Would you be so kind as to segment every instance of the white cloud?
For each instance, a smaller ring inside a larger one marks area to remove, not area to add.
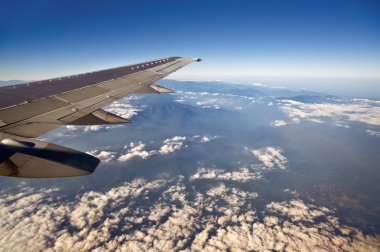
[[[178,102],[182,102],[189,101],[189,102],[206,109],[219,109],[225,107],[239,111],[244,109],[244,106],[242,106],[242,100],[246,102],[253,103],[263,103],[263,97],[256,97],[240,95],[233,94],[200,92],[184,92],[178,91],[177,93],[182,95],[174,101]]]
[[[251,170],[247,167],[243,167],[238,170],[230,171],[226,171],[221,169],[209,168],[199,168],[196,173],[189,177],[193,180],[203,179],[204,180],[211,180],[232,181],[247,182],[261,179],[262,177],[261,171],[257,170]]]
[[[288,188],[285,188],[283,191],[283,192],[288,193],[294,196],[299,196],[299,194],[296,190],[292,190]]]
[[[139,157],[143,159],[146,159],[152,155],[156,153],[156,151],[146,151],[145,148],[145,144],[140,141],[141,142],[136,143],[132,142],[128,144],[123,148],[126,149],[127,149],[127,153],[124,154],[118,157],[118,161],[124,162],[129,160],[135,157]]]
[[[107,106],[105,110],[106,110],[109,112],[117,115],[124,118],[131,118],[136,115],[140,112],[143,111],[143,106],[137,107],[127,103],[119,102],[115,102]]]
[[[274,250],[309,251],[319,250],[324,251],[336,250],[357,251],[378,251],[380,247],[379,235],[365,235],[359,230],[348,226],[342,225],[332,210],[298,200],[269,203],[259,215],[254,207],[258,194],[235,187],[230,187],[222,183],[202,191],[193,191],[181,175],[169,180],[158,179],[151,181],[136,179],[102,192],[91,191],[80,194],[72,200],[61,199],[57,189],[38,189],[26,188],[15,194],[3,193],[0,199],[0,213],[2,217],[0,224],[0,245],[3,251],[137,251],[172,251],[176,250],[197,251],[247,251],[251,250],[266,251]]]
[[[67,129],[69,130],[69,133],[79,133],[85,132],[83,133],[95,132],[103,130],[108,130],[108,129],[120,127],[122,125],[97,125],[81,126],[67,125],[66,128]],[[62,135],[66,135],[65,133]]]
[[[201,142],[204,143],[211,141],[211,138],[207,137],[208,136],[204,136],[201,138]]]
[[[67,125],[66,128],[67,129],[71,131],[76,131],[78,127],[78,126],[71,125]]]
[[[363,99],[353,98],[355,99],[351,99],[355,102],[364,104],[368,104],[380,106],[380,101],[371,100],[367,99]]]
[[[183,147],[186,147],[183,142],[187,139],[186,138],[185,136],[175,136],[175,137],[168,139],[167,139],[163,141],[163,145],[161,147],[158,151],[161,155],[166,155],[174,152],[179,150]]]
[[[285,166],[287,162],[287,158],[283,155],[281,150],[277,148],[271,147],[265,147],[267,148],[250,150],[251,153],[261,162],[264,167],[270,169],[274,168],[285,169]]]
[[[103,127],[102,125],[90,125],[92,126],[88,126],[84,127],[84,131],[87,132],[92,132],[101,130]]]
[[[379,137],[380,137],[380,131],[370,130],[366,130],[367,134],[372,136]]]
[[[214,105],[201,105],[200,104],[201,108],[210,109],[220,109],[220,106],[216,104],[212,104]],[[198,103],[197,105],[199,105]]]
[[[186,100],[184,99],[177,99],[173,101],[180,103],[186,102]]]
[[[67,125],[66,128],[67,129],[71,132],[77,132],[81,131],[85,132],[98,131],[104,127],[100,125],[83,126],[82,125],[78,126],[72,125]]]
[[[252,149],[244,148],[251,154],[260,161],[260,164],[253,164],[248,166],[244,166],[236,170],[227,171],[223,169],[218,169],[213,167],[209,168],[202,167],[197,169],[196,173],[195,173],[189,178],[192,180],[205,180],[228,181],[232,181],[245,182],[259,180],[263,178],[264,172],[275,169],[285,169],[288,160],[282,153],[280,149],[272,147],[268,147],[260,149]],[[200,136],[193,136],[196,137]]]
[[[102,150],[94,150],[86,152],[88,154],[96,157],[102,161],[103,162],[109,162],[115,159],[117,152],[108,151]]]
[[[211,141],[219,137],[215,135],[214,136],[206,135],[201,136],[199,135],[193,135],[195,136],[191,137],[191,139],[199,142],[200,143],[206,143]]]
[[[350,102],[351,103],[341,104],[331,104],[327,103],[319,104],[316,103],[310,104],[289,100],[285,100],[281,101],[281,109],[290,117],[298,121],[302,120],[306,120],[318,123],[323,123],[322,119],[327,118],[340,122],[344,120],[359,122],[379,126],[380,124],[380,107],[377,101],[371,101],[363,99],[359,100],[357,99]]]
[[[138,142],[131,142],[125,145],[123,149],[125,149],[119,153],[119,156],[117,158],[118,161],[123,162],[136,158],[146,159],[154,155],[167,155],[175,152],[187,147],[186,141],[197,141],[201,144],[206,143],[218,137],[216,136],[203,136],[197,135],[189,138],[185,136],[175,136],[171,138],[164,140],[161,147],[157,149],[146,150],[146,144],[140,141]],[[118,151],[107,151],[103,150],[101,151],[97,150],[93,150],[86,153],[95,156],[100,159],[104,162],[108,162],[114,160],[118,154]]]
[[[127,149],[127,153],[124,154],[119,157],[118,160],[123,162],[131,159],[134,157],[139,157],[143,159],[146,159],[151,156],[156,154],[165,155],[176,152],[182,148],[187,147],[184,143],[188,137],[184,136],[174,136],[174,137],[167,139],[163,141],[163,145],[157,150],[153,149],[149,151],[145,150],[146,145],[145,144],[141,142],[135,143],[133,142],[125,146],[124,149]]]
[[[350,128],[350,126],[341,121],[335,121],[335,125],[339,127],[346,128]]]
[[[275,127],[281,127],[287,125],[287,123],[285,121],[281,120],[276,120],[273,122],[271,122],[271,125]]]

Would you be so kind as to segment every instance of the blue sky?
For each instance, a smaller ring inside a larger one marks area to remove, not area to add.
[[[188,56],[205,58],[203,64],[195,64],[181,71],[173,77],[185,79],[259,80],[264,78],[278,80],[285,78],[342,79],[366,81],[379,84],[380,76],[380,2],[363,0],[353,1],[348,0],[288,1],[279,0],[253,1],[98,1],[32,1],[2,0],[0,12],[0,80],[17,79],[33,80],[122,65],[154,58],[169,56]]]

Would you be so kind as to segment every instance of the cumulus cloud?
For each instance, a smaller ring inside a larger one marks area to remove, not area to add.
[[[318,123],[323,123],[323,119],[328,118],[337,121],[345,120],[359,122],[379,126],[380,124],[380,107],[379,101],[371,101],[363,99],[354,99],[350,103],[340,104],[322,103],[324,104],[315,103],[309,104],[291,100],[281,100],[281,108],[288,116],[292,118],[294,122],[298,122],[301,120],[306,120]]]
[[[175,137],[168,139],[167,139],[163,141],[163,145],[161,147],[158,151],[161,155],[166,155],[174,152],[181,149],[181,148],[186,147],[183,142],[187,139],[186,138],[185,136],[175,136]]]
[[[82,126],[81,126],[67,125],[66,128],[67,129],[71,132],[77,132],[81,131],[86,132],[94,132],[99,131],[105,128],[105,126],[101,125]]]
[[[131,118],[136,115],[140,112],[143,111],[143,107],[141,106],[138,107],[133,105],[129,104],[127,99],[123,99],[123,100],[112,103],[105,108],[108,112],[112,113],[124,118]]]
[[[222,169],[208,168],[199,168],[196,173],[189,177],[193,180],[203,179],[204,180],[211,180],[232,181],[247,182],[261,179],[262,177],[261,171],[257,170],[252,170],[246,167],[243,167],[238,170],[230,171],[226,171]]]
[[[126,151],[128,152],[118,157],[118,161],[123,162],[127,161],[135,157],[139,157],[143,159],[146,159],[152,155],[156,153],[157,152],[153,150],[151,151],[146,151],[145,148],[145,144],[140,141],[136,143],[132,142],[126,145],[125,145],[124,149],[128,150]]]
[[[285,121],[281,120],[276,120],[273,122],[271,122],[271,125],[275,127],[281,127],[287,125],[287,123]]]
[[[158,179],[150,181],[138,179],[116,186],[104,192],[91,191],[80,194],[72,200],[61,199],[57,189],[39,189],[25,188],[16,194],[3,194],[0,200],[0,213],[2,217],[0,224],[0,245],[3,251],[150,251],[243,251],[256,250],[263,251],[278,250],[311,251],[315,250],[376,251],[380,249],[380,237],[363,234],[360,230],[341,224],[333,211],[324,207],[307,203],[301,200],[292,200],[281,202],[269,202],[259,215],[254,206],[259,194],[221,183],[201,191],[193,191],[182,175],[169,180]]]
[[[300,251],[312,251],[316,250],[329,251],[333,248],[336,250],[346,250],[350,251],[371,249],[375,249],[379,247],[379,241],[374,237],[366,236],[355,230],[340,225],[338,220],[328,209],[305,203],[299,200],[295,200],[288,202],[274,202],[267,205],[268,213],[262,221],[244,222],[226,227],[217,229],[215,235],[210,238],[203,248],[207,251],[211,251],[214,247],[220,250],[253,250],[258,251],[279,250]],[[317,223],[314,221],[319,217],[325,217],[324,221]],[[354,239],[351,241],[350,232],[354,231]],[[275,215],[268,214],[273,211]],[[336,234],[338,232],[342,233],[340,235]]]
[[[257,159],[261,162],[258,164],[253,164],[244,166],[236,170],[228,171],[222,169],[218,169],[214,167],[208,168],[202,167],[197,169],[197,171],[189,178],[192,180],[205,180],[226,181],[230,181],[245,182],[259,180],[263,178],[265,172],[275,169],[285,169],[288,160],[282,153],[280,149],[272,147],[267,147],[260,149],[252,149],[244,148],[249,152]]]
[[[283,155],[281,150],[277,148],[271,147],[265,147],[267,148],[250,150],[253,155],[260,161],[265,168],[271,169],[275,168],[284,169],[287,162],[287,158]]]
[[[94,150],[86,152],[86,153],[96,157],[102,161],[103,162],[109,162],[115,159],[117,152],[108,151],[102,150]]]
[[[97,150],[93,150],[86,152],[89,154],[94,156],[98,158],[104,162],[108,162],[116,159],[120,162],[125,162],[134,158],[146,159],[154,155],[167,155],[175,152],[181,149],[189,146],[185,143],[196,142],[200,144],[209,142],[218,137],[217,136],[197,135],[191,137],[181,136],[176,136],[163,140],[162,145],[157,149],[153,149],[147,150],[146,144],[140,141],[138,142],[131,142],[125,145],[122,151]]]

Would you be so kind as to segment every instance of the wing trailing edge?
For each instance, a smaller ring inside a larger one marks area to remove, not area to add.
[[[95,125],[114,124],[118,124],[131,123],[131,121],[125,118],[124,118],[103,110],[104,109],[99,109],[92,113],[86,115],[74,121],[70,122],[65,122],[65,124],[72,125]]]

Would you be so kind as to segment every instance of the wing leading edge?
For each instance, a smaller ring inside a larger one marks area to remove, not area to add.
[[[101,109],[104,106],[132,93],[149,93],[156,94],[173,92],[154,83],[194,61],[202,61],[198,58],[170,57],[116,68],[22,84],[13,86],[0,87],[0,175],[4,176],[27,177],[55,177],[78,176],[92,173],[98,164],[100,160],[86,154],[63,147],[31,139],[46,133],[62,125],[88,125],[130,123],[129,120],[112,114]],[[47,167],[48,170],[38,169],[38,167]]]

